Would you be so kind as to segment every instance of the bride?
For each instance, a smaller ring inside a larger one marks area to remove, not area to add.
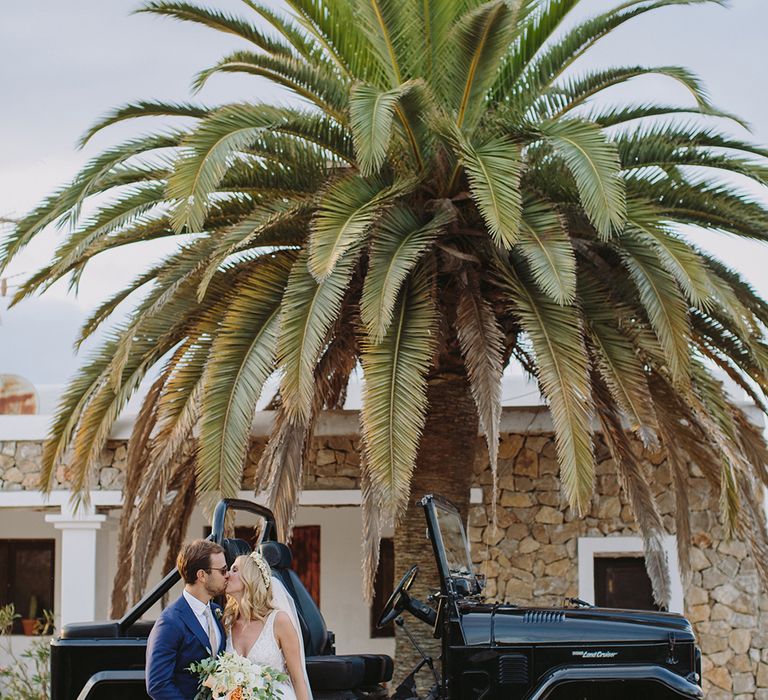
[[[227,634],[227,651],[236,653],[259,665],[266,665],[289,676],[289,681],[276,685],[281,693],[281,700],[312,700],[304,665],[303,645],[299,635],[295,610],[287,593],[278,580],[272,577],[269,566],[257,551],[250,554],[238,556],[230,568],[226,593],[228,598],[223,617],[223,621]]]

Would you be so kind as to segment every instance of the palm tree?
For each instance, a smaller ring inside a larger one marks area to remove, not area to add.
[[[126,607],[126,581],[134,598],[142,589],[162,531],[174,552],[196,495],[233,495],[240,486],[254,409],[268,377],[280,372],[274,429],[259,465],[256,487],[265,489],[285,533],[292,525],[306,452],[320,412],[342,405],[349,375],[360,362],[366,379],[360,425],[363,439],[364,553],[370,586],[382,524],[396,522],[396,571],[423,560],[423,522],[410,497],[439,490],[466,510],[478,427],[482,428],[495,475],[503,368],[514,362],[535,376],[552,413],[563,490],[575,510],[588,509],[594,476],[592,421],[598,420],[645,538],[647,559],[657,600],[667,596],[661,541],[664,528],[627,428],[648,448],[664,450],[674,476],[681,564],[688,571],[687,461],[692,458],[721,492],[722,516],[730,529],[751,542],[759,566],[768,561],[759,485],[768,484],[763,439],[712,376],[719,367],[765,411],[768,307],[739,275],[689,242],[689,227],[765,241],[768,211],[740,187],[739,178],[766,184],[766,151],[719,128],[730,117],[710,104],[698,79],[682,67],[628,65],[577,74],[570,66],[602,38],[634,17],[675,5],[699,5],[717,0],[625,0],[611,10],[560,28],[579,0],[285,0],[291,14],[279,14],[257,0],[245,0],[247,19],[191,4],[156,0],[140,10],[229,32],[247,45],[196,76],[196,89],[221,72],[239,72],[268,79],[294,95],[294,106],[280,107],[254,100],[214,107],[153,101],[128,104],[101,119],[82,140],[117,122],[151,116],[179,117],[181,126],[133,138],[105,151],[19,223],[0,248],[2,266],[51,223],[68,227],[49,265],[26,281],[15,303],[69,275],[75,286],[93,256],[141,241],[175,238],[179,247],[98,308],[83,326],[79,344],[101,327],[130,296],[136,306],[83,365],[62,399],[44,453],[44,487],[64,455],[71,456],[76,492],[86,494],[89,474],[119,412],[150,370],[158,369],[130,441],[114,613]],[[693,96],[693,106],[610,103],[602,91],[648,74],[674,79]]]

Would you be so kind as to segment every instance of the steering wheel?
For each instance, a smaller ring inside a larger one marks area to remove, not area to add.
[[[419,569],[418,565],[414,565],[409,569],[396,586],[392,594],[386,602],[376,625],[378,629],[382,628],[394,621],[406,608],[410,599],[407,593],[416,578]]]

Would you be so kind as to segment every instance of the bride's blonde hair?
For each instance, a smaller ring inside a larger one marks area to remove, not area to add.
[[[274,608],[271,584],[271,571],[269,566],[259,553],[254,552],[249,555],[242,555],[237,557],[234,563],[238,565],[238,571],[244,588],[240,604],[232,596],[228,596],[224,614],[224,625],[230,629],[235,620],[240,617],[247,621],[256,620],[263,621]]]

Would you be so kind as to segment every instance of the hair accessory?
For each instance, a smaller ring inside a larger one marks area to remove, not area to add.
[[[269,589],[271,585],[271,571],[269,566],[262,556],[258,551],[252,551],[249,556],[256,564],[260,570],[266,588]]]

